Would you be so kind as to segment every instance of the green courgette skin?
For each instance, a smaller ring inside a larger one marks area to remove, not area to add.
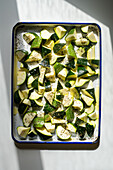
[[[17,90],[16,92],[15,90],[14,97],[14,101],[17,105],[18,104],[21,102],[21,99],[19,95],[19,90]]]

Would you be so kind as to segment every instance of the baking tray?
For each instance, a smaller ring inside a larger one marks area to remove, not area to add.
[[[19,22],[13,27],[12,36],[12,57],[11,84],[11,134],[14,141],[17,147],[22,148],[27,148],[46,149],[86,149],[84,150],[94,149],[98,148],[100,139],[100,133],[101,113],[101,88],[102,72],[101,74],[102,66],[102,61],[101,42],[101,29],[99,25],[95,23],[81,23],[55,22]],[[16,114],[15,116],[14,105],[15,107],[14,101],[14,97],[13,99],[14,92],[17,88],[16,80],[18,65],[18,61],[16,57],[15,56],[15,50],[20,49],[26,49],[27,47],[22,38],[24,32],[34,32],[38,33],[39,32],[44,28],[52,28],[59,25],[61,25],[67,28],[71,28],[75,26],[77,28],[81,27],[79,26],[84,26],[88,25],[93,27],[97,29],[98,35],[98,41],[96,49],[96,56],[100,61],[100,73],[98,81],[99,89],[99,108],[98,112],[99,116],[98,121],[98,125],[96,131],[96,136],[90,139],[84,140],[61,141],[57,140],[58,139],[51,141],[42,141],[38,139],[33,140],[29,140],[28,138],[25,140],[20,139],[18,135],[17,134],[17,129],[16,131],[17,126],[22,125],[19,114]]]

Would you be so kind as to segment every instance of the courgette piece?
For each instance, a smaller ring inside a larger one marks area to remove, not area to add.
[[[20,66],[20,70],[22,71],[26,71],[28,74],[29,70],[28,65],[26,62],[22,62]]]
[[[19,71],[21,70],[17,71],[17,85],[19,86],[25,83],[27,75],[25,71]]]
[[[64,110],[57,109],[55,113],[53,115],[54,118],[59,119],[64,119],[64,117],[66,114]]]
[[[76,39],[77,37],[77,33],[75,28],[74,28],[70,30],[65,39],[67,41],[71,41]]]
[[[68,58],[70,59],[75,58],[76,59],[77,58],[73,45],[70,43],[68,46],[67,50]]]
[[[44,94],[45,91],[45,87],[43,86],[38,85],[38,92],[40,95]]]
[[[70,95],[76,99],[79,99],[80,97],[79,93],[76,87],[71,87],[70,90]]]
[[[28,127],[29,126],[30,126],[33,120],[37,114],[35,111],[30,111],[26,113],[23,118],[23,122],[24,126]]]
[[[89,33],[88,32],[87,38],[92,42],[96,43],[97,41],[96,37],[93,31]]]
[[[96,101],[95,96],[95,89],[93,88],[89,89],[83,89],[81,90],[82,92],[83,93],[89,97],[94,99],[94,101]]]
[[[59,118],[51,118],[51,123],[53,124],[57,124],[55,125],[60,124],[67,124],[67,120]]]
[[[83,58],[78,58],[77,60],[77,64],[80,65],[85,66],[83,65],[88,65],[88,60]]]
[[[100,61],[97,59],[93,59],[88,62],[94,67],[99,67],[99,65]]]
[[[77,73],[75,71],[69,70],[67,75],[67,79],[73,79],[77,78]]]
[[[65,67],[63,65],[57,62],[54,64],[54,67],[56,75]]]
[[[42,59],[41,54],[35,50],[33,50],[30,54],[28,58],[28,59],[25,60],[25,62],[37,62],[35,61],[40,62]]]
[[[92,137],[94,133],[94,126],[87,123],[86,126],[86,130],[89,137]]]
[[[28,33],[23,34],[23,38],[28,44],[32,44],[31,43],[37,36],[37,34],[35,33],[30,32]]]
[[[70,82],[66,81],[65,83],[65,87],[66,87],[70,88],[71,86]]]
[[[18,104],[24,99],[24,97],[21,91],[20,90],[16,90],[14,94],[14,101],[17,105]]]
[[[85,122],[87,122],[87,114],[85,112],[83,113],[82,114],[78,116],[78,118]]]
[[[36,117],[33,121],[33,127],[36,128],[42,128],[44,124],[44,118],[42,117]]]
[[[28,136],[31,138],[29,139],[34,139],[37,135],[37,134],[34,128],[33,129],[29,131]]]
[[[56,54],[52,52],[50,58],[50,64],[53,65],[57,60],[58,55],[56,55]]]
[[[36,79],[32,76],[29,76],[27,80],[27,86],[28,88],[32,88],[32,82]]]
[[[66,126],[66,130],[68,130],[72,135],[76,133],[77,129],[72,123],[68,123]]]
[[[81,26],[81,31],[84,33],[88,33],[88,30],[89,26],[83,26],[82,28]]]
[[[55,42],[59,40],[59,38],[55,32],[54,34],[52,34],[50,38],[52,39],[50,40],[53,40]]]
[[[47,101],[46,103],[43,110],[45,113],[46,114],[50,113],[56,110],[55,109],[53,106],[51,106]]]
[[[55,131],[55,125],[54,125],[49,122],[48,123],[44,123],[45,128],[51,133],[54,133]]]
[[[41,31],[40,34],[41,38],[47,40],[51,37],[52,33],[48,30],[45,29]]]
[[[74,118],[74,114],[72,106],[71,106],[67,108],[66,113],[67,121],[72,122],[72,121]]]
[[[46,114],[44,117],[44,122],[48,122],[51,121],[51,117],[50,114]]]
[[[37,90],[34,89],[33,92],[31,92],[29,99],[33,100],[38,99],[43,96],[41,95],[39,95],[37,91]]]
[[[24,50],[17,50],[15,53],[15,54],[17,58],[19,62],[20,60],[20,62],[25,60],[25,59],[28,54],[28,52]]]
[[[92,113],[93,111],[94,113],[95,107],[93,103],[90,107],[85,108],[85,111],[88,115]]]
[[[60,90],[63,89],[63,87],[60,81],[58,79],[57,90],[58,91]]]
[[[37,106],[41,106],[42,107],[43,106],[42,99],[40,98],[35,100],[34,100]]]
[[[51,72],[50,73],[46,73],[45,77],[51,82],[55,82],[55,71],[53,66],[51,66]]]
[[[69,63],[66,64],[67,67],[71,69],[73,68],[74,70],[76,67],[76,59],[72,58],[73,59],[69,59]]]
[[[30,130],[30,127],[26,127],[21,126],[17,127],[17,132],[20,137],[21,138],[25,139],[27,136]]]
[[[86,68],[82,66],[78,66],[77,69],[77,77],[80,77],[87,73],[89,72],[85,69]]]
[[[87,105],[87,106],[91,106],[91,105],[94,101],[95,100],[91,98],[83,94],[82,93],[81,97]]]
[[[77,131],[80,137],[80,139],[83,139],[86,131],[86,127],[80,126],[78,126],[77,129]]]
[[[64,107],[69,107],[73,102],[73,97],[68,95],[65,95],[63,99],[63,103],[62,103]]]
[[[89,81],[89,79],[87,79],[77,78],[76,80],[75,87],[81,87]]]
[[[39,49],[42,41],[42,40],[37,34],[37,36],[33,41],[31,45],[31,49]]]
[[[95,46],[93,46],[87,50],[87,59],[90,60],[95,59]]]
[[[40,64],[41,66],[46,67],[50,67],[50,63],[49,58],[46,58],[42,60]]]
[[[49,80],[46,80],[45,83],[45,91],[51,91],[51,84]]]
[[[63,38],[67,31],[65,28],[61,26],[58,26],[54,28],[55,32],[57,35],[59,39]]]
[[[40,135],[41,140],[47,140],[51,138],[52,136],[52,135],[44,126],[41,128],[36,128],[36,132],[37,130],[39,137]]]
[[[71,135],[68,130],[64,129],[61,125],[59,125],[56,130],[56,133],[59,139],[62,140],[66,140],[70,139]]]
[[[51,49],[45,46],[42,46],[41,50],[41,54],[43,58],[44,57],[51,53]]]
[[[88,115],[88,117],[92,120],[96,120],[97,119],[97,115],[96,112],[94,112]]]
[[[31,106],[31,103],[29,99],[24,99],[23,102],[23,104],[25,104],[29,106]]]
[[[75,45],[78,46],[88,46],[89,44],[89,40],[85,38],[82,38],[75,40]]]
[[[37,67],[33,68],[30,70],[29,71],[32,76],[38,76],[39,74],[39,66],[35,66]]]
[[[37,78],[31,83],[33,84],[31,84],[34,89],[38,89],[38,78]]]
[[[82,112],[84,107],[83,108],[83,103],[79,100],[74,100],[74,104],[72,105],[74,109],[78,109],[81,113]]]
[[[58,94],[57,96],[56,94],[56,99],[61,101],[62,100],[64,96],[60,94]]]
[[[18,107],[19,114],[23,116],[27,110],[28,110],[29,106],[21,102]]]
[[[54,45],[53,49],[54,53],[58,54],[66,44],[64,43],[58,43]]]
[[[66,56],[59,56],[61,55],[57,56],[57,62],[59,63],[63,61],[65,57]]]
[[[85,51],[84,47],[80,47],[77,49],[77,53],[81,56],[85,53]]]
[[[58,108],[60,106],[61,102],[56,99],[54,99],[52,103],[52,106],[56,108]]]
[[[44,96],[51,105],[52,105],[54,97],[54,92],[52,91],[48,91],[50,92],[46,92],[45,91]]]
[[[63,80],[65,81],[66,77],[68,73],[67,69],[65,68],[63,68],[58,74],[57,76]]]
[[[43,85],[44,77],[46,69],[46,68],[41,66],[40,69],[40,73],[39,80],[38,78],[39,83]]]
[[[54,46],[54,41],[50,39],[46,40],[46,41],[44,45],[45,46],[52,50]]]

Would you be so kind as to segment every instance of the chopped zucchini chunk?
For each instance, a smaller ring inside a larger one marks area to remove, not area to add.
[[[18,128],[17,126],[17,131],[19,136],[22,138],[26,138],[29,132],[30,128],[31,127],[27,127],[19,126]]]
[[[54,53],[58,54],[62,49],[65,45],[65,43],[58,43],[54,45],[53,49]]]
[[[77,53],[81,56],[85,53],[85,51],[84,47],[80,47],[77,49]]]
[[[77,33],[75,28],[74,28],[70,30],[65,39],[67,40],[65,41],[71,41],[76,39],[77,37]]]
[[[86,68],[82,66],[78,66],[77,71],[77,77],[80,77],[87,73],[89,72],[85,69]]]
[[[53,34],[48,30],[45,29],[41,31],[40,34],[41,38],[44,39],[48,40],[51,36]]]
[[[45,46],[42,46],[41,52],[42,56],[43,57],[44,57],[51,53],[51,49]]]
[[[95,107],[93,103],[90,107],[85,108],[85,112],[88,114],[91,114],[93,111],[94,113]]]
[[[44,107],[44,110],[45,114],[51,113],[51,112],[55,111],[55,108],[52,106],[47,102],[46,103]]]
[[[41,54],[38,52],[34,50],[30,53],[30,54],[27,60],[24,61],[27,62],[34,62],[38,61],[38,62],[42,60]]]
[[[77,73],[75,71],[69,70],[67,75],[67,79],[73,79],[77,78]]]
[[[87,122],[87,114],[86,113],[82,113],[82,114],[77,117],[85,122]]]
[[[23,118],[23,122],[24,126],[29,127],[27,126],[31,126],[30,125],[37,114],[34,110],[33,112],[31,111],[30,111],[26,113]]]
[[[33,127],[36,128],[42,128],[44,124],[44,118],[42,117],[36,117],[33,121]]]
[[[83,94],[82,93],[81,97],[87,105],[87,106],[91,106],[92,102],[93,104],[94,99],[91,98]]]
[[[36,49],[40,48],[40,47],[42,40],[38,35],[33,41],[31,45],[31,49]]]
[[[89,40],[85,38],[82,38],[75,40],[75,45],[78,46],[85,46],[89,45]]]
[[[64,107],[67,107],[71,105],[73,101],[73,97],[71,96],[65,95],[63,99],[63,103],[62,103]]]
[[[25,104],[29,106],[31,106],[31,103],[29,99],[24,99],[23,102],[23,104]]]
[[[18,104],[24,99],[24,96],[20,90],[16,90],[14,94],[14,101],[17,105]]]
[[[45,68],[41,66],[40,69],[40,75],[38,80],[40,84],[41,83],[43,86],[44,77],[46,69],[47,68]]]
[[[57,127],[56,132],[57,135],[60,140],[66,140],[70,139],[71,135],[68,130],[65,130],[61,125]]]
[[[65,67],[61,64],[56,62],[54,65],[54,67],[56,75]]]
[[[28,136],[31,138],[33,138],[37,136],[37,134],[34,128],[33,129],[29,131]]]
[[[87,123],[86,126],[86,130],[89,137],[92,137],[94,133],[94,126]]]
[[[76,67],[76,59],[72,58],[73,59],[69,59],[69,61],[66,65],[67,67],[71,69],[75,69]]]
[[[77,78],[76,80],[75,87],[81,87],[89,81],[89,79],[87,79]]]
[[[32,87],[32,82],[36,79],[32,76],[29,76],[27,80],[27,87],[30,88]]]
[[[38,89],[38,78],[37,78],[31,83],[33,84],[31,84],[34,89]]]
[[[37,38],[37,34],[30,32],[31,33],[26,33],[23,35],[23,39],[29,44],[35,39],[36,36]]]
[[[51,66],[51,72],[46,74],[45,77],[51,82],[55,82],[55,72],[54,67]]]
[[[67,69],[65,68],[64,68],[58,73],[58,77],[62,79],[63,80],[65,80],[68,73]]]
[[[38,92],[40,95],[44,94],[45,88],[46,87],[42,86],[38,85]]]
[[[82,32],[84,33],[88,33],[88,30],[89,26],[84,26],[82,27],[81,28]]]
[[[18,50],[15,52],[16,58],[17,56],[18,61],[21,61],[25,60],[25,59],[28,54],[28,52],[24,50]]]
[[[70,90],[70,92],[71,96],[75,98],[75,99],[79,99],[80,96],[78,91],[75,87],[71,87]]]
[[[73,45],[70,43],[68,46],[68,50],[67,51],[69,60],[71,58],[77,58]]]
[[[55,32],[60,39],[65,35],[67,31],[64,27],[60,26],[58,26],[54,28]]]
[[[77,129],[78,128],[74,127],[75,126],[71,123],[68,123],[66,126],[66,130],[67,130],[71,133],[76,133]]]
[[[51,133],[54,133],[55,131],[55,125],[50,123],[44,123],[45,128]]]
[[[41,95],[39,95],[37,91],[38,90],[34,90],[30,95],[29,99],[33,100],[38,99],[43,96]]]
[[[92,47],[88,49],[87,54],[87,58],[88,60],[95,59],[95,46],[92,46]]]
[[[84,110],[83,109],[83,103],[79,100],[74,100],[74,104],[72,105],[74,108],[79,110],[80,111]]]
[[[85,135],[86,129],[86,127],[80,126],[78,126],[77,129],[77,131],[80,137],[80,139],[83,139]]]
[[[64,119],[56,118],[51,118],[51,123],[54,124],[66,124],[68,122]]]
[[[92,89],[83,89],[81,90],[83,94],[87,95],[89,97],[95,99],[93,100],[97,100],[95,98],[95,93],[94,88],[90,88]]]
[[[98,117],[97,116],[96,112],[94,112],[90,114],[89,113],[88,117],[93,120],[94,120]]]
[[[39,128],[37,126],[36,130],[42,134],[46,136],[52,137],[52,135],[45,127]]]
[[[67,108],[66,113],[67,120],[70,122],[71,121],[74,119],[74,114],[72,106],[71,106]]]
[[[52,105],[54,97],[54,92],[50,91],[49,92],[45,92],[44,95],[44,96],[51,105]]]
[[[18,71],[17,74],[17,84],[18,86],[23,84],[23,82],[24,84],[26,80],[26,76],[27,76],[25,71]]]
[[[91,42],[95,42],[96,44],[97,40],[96,37],[93,31],[89,33],[88,33],[87,37]]]
[[[88,60],[83,58],[78,58],[77,60],[77,64],[80,65],[88,65]]]

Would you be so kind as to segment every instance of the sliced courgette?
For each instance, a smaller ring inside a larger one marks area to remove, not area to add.
[[[76,133],[77,129],[72,123],[68,123],[66,126],[66,130],[68,130],[71,134]]]
[[[81,87],[89,81],[89,79],[87,79],[77,78],[76,80],[75,87]]]
[[[65,81],[66,77],[68,73],[67,69],[65,68],[63,68],[58,74],[57,76],[61,79]]]
[[[26,113],[23,118],[23,122],[24,126],[29,127],[27,126],[31,126],[30,125],[37,114],[35,111],[30,111]]]
[[[85,122],[87,122],[87,114],[86,113],[82,113],[82,114],[78,116],[78,118]]]
[[[52,105],[54,97],[54,92],[50,91],[49,92],[45,92],[44,95],[44,96],[51,105]]]
[[[42,41],[42,40],[37,34],[37,36],[33,41],[31,45],[31,49],[39,49]]]
[[[87,59],[90,60],[95,59],[95,46],[93,46],[87,50]]]
[[[77,58],[73,45],[70,43],[68,46],[67,51],[68,56],[69,60],[71,58]]]
[[[57,62],[54,64],[54,67],[56,75],[65,67],[63,65]]]
[[[20,90],[16,90],[14,94],[14,101],[17,105],[18,104],[24,99],[24,96]]]
[[[58,118],[51,118],[51,123],[54,124],[66,124],[67,122],[67,120]]]
[[[88,46],[89,44],[89,40],[85,38],[82,38],[75,40],[75,45],[78,46]]]
[[[90,107],[85,108],[85,112],[88,114],[91,114],[93,111],[94,113],[95,107],[93,103]]]
[[[94,133],[94,126],[87,123],[86,126],[86,130],[89,137],[92,137]]]
[[[17,56],[18,61],[21,61],[25,60],[25,59],[28,54],[28,52],[24,50],[18,50],[15,52],[16,58]]]
[[[27,62],[36,62],[37,61],[38,62],[42,60],[41,54],[35,50],[33,50],[30,54],[27,60],[24,61]]]
[[[50,123],[49,121],[48,123],[44,123],[45,128],[49,131],[47,132],[54,133],[55,131],[55,125]]]
[[[61,125],[57,127],[56,132],[57,135],[60,140],[66,140],[70,139],[71,135],[68,130],[64,129]]]
[[[81,31],[84,33],[88,33],[88,30],[89,26],[83,26],[82,28],[81,26]]]
[[[77,69],[77,77],[80,77],[87,73],[89,72],[85,69],[86,68],[82,66],[78,66]]]
[[[70,89],[70,95],[76,99],[79,99],[80,97],[79,93],[77,89],[78,88],[72,87]]]
[[[58,26],[54,28],[55,32],[59,38],[60,40],[63,36],[64,38],[64,34],[65,35],[67,31],[64,27],[60,26]]]
[[[77,37],[77,33],[75,28],[74,28],[70,30],[65,39],[67,41],[71,41],[76,39]]]
[[[33,127],[35,128],[42,128],[44,124],[44,118],[42,117],[36,117],[33,121]],[[36,129],[36,130],[37,130],[38,129]]]
[[[41,38],[44,39],[48,40],[51,36],[53,34],[48,30],[45,29],[41,31],[40,34]]]
[[[18,127],[17,128],[17,132],[20,137],[25,139],[27,136],[30,130],[30,127],[26,127],[20,126]]]
[[[62,103],[64,107],[68,107],[72,104],[73,100],[73,97],[68,95],[65,95],[63,99],[63,103]]]
[[[71,106],[67,108],[66,113],[67,121],[72,122],[72,121],[74,118],[74,112],[72,106]]]
[[[25,33],[23,36],[23,38],[29,45],[37,36],[37,34],[36,33],[28,32],[29,33]]]
[[[17,73],[17,85],[19,86],[25,83],[27,75],[25,71],[20,71],[20,69]]]
[[[84,47],[80,47],[77,49],[77,53],[80,55],[78,56],[82,56],[85,52],[85,51]]]
[[[51,53],[51,48],[45,47],[47,46],[42,46],[41,50],[41,54],[43,58],[44,57]]]
[[[95,100],[91,98],[83,94],[82,93],[81,97],[87,105],[87,106],[91,106],[91,105],[94,101]]]
[[[83,107],[84,109],[83,104],[80,100],[74,100],[74,102],[72,106],[75,108],[73,109],[78,109],[80,112],[83,111]]]
[[[65,45],[65,43],[58,43],[54,45],[53,49],[54,53],[58,54],[62,49]]]
[[[96,43],[97,41],[97,39],[93,31],[89,33],[88,32],[87,38],[92,42]]]
[[[40,84],[41,83],[43,86],[44,77],[46,69],[46,68],[41,66],[40,69],[40,75],[38,80]]]
[[[67,75],[67,79],[73,79],[77,78],[77,72],[70,70],[69,70]]]
[[[38,99],[43,96],[41,95],[39,95],[37,91],[38,90],[33,90],[33,92],[31,92],[29,99],[33,100]]]
[[[52,106],[47,102],[46,103],[43,110],[44,110],[45,114],[51,113],[51,112],[55,111],[55,108]]]

